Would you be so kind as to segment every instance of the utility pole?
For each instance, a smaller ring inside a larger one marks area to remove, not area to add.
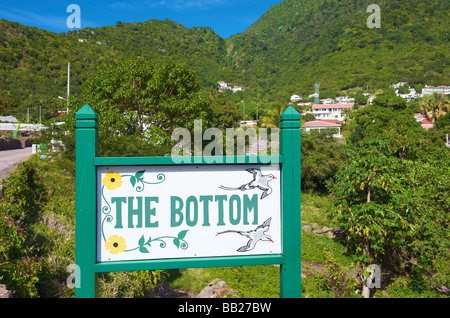
[[[70,89],[70,62],[68,62],[68,67],[67,84],[67,107],[66,114],[70,113],[69,112],[69,105]]]

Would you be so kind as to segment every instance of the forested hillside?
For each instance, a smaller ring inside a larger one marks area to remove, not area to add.
[[[381,26],[377,28],[368,28],[367,21],[372,12],[367,12],[367,8],[374,1],[336,0],[286,0],[274,6],[246,31],[227,39],[228,52],[232,68],[241,73],[246,82],[268,91],[284,90],[301,94],[313,94],[314,83],[320,82],[321,90],[328,91],[342,90],[354,87],[367,87],[374,88],[400,81],[433,85],[447,85],[449,77],[449,39],[450,1],[431,1],[416,0],[412,1],[399,0],[379,1]]]
[[[221,38],[212,29],[203,27],[187,28],[171,20],[150,20],[145,22],[127,23],[118,22],[113,26],[90,28],[58,34],[0,19],[0,108],[2,113],[24,113],[28,107],[44,104],[44,111],[48,115],[51,109],[64,109],[64,101],[57,99],[58,95],[65,97],[67,69],[67,63],[71,62],[71,95],[81,92],[81,85],[104,63],[115,63],[121,58],[139,56],[157,61],[169,59],[179,63],[184,63],[196,73],[203,88],[213,89],[221,79],[245,88],[245,95],[262,103],[275,100],[276,96],[286,97],[295,94],[312,94],[315,83],[320,82],[323,96],[341,90],[358,87],[363,87],[375,90],[400,81],[418,85],[448,85],[449,75],[449,34],[450,2],[437,0],[425,1],[392,0],[379,2],[381,28],[368,28],[367,19],[370,15],[366,8],[373,1],[337,0],[287,0],[275,5],[247,30],[228,39]]]

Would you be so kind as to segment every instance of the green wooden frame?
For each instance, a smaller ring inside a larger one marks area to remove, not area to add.
[[[280,156],[248,156],[218,157],[182,157],[182,163],[175,163],[171,157],[126,157],[114,158],[98,157],[98,116],[87,103],[76,114],[76,249],[75,254],[77,271],[76,276],[79,281],[75,284],[75,297],[80,298],[91,298],[97,296],[97,273],[102,272],[187,268],[261,265],[280,264],[280,297],[287,298],[301,297],[301,246],[300,167],[301,163],[300,152],[300,115],[294,108],[290,107],[281,115],[280,148]],[[97,263],[96,259],[97,221],[97,178],[97,166],[165,165],[166,165],[249,164],[265,164],[276,163],[281,165],[281,190],[282,254],[272,255],[264,255],[167,259],[128,261],[104,262]]]

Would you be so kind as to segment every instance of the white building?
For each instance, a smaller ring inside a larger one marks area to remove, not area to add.
[[[346,115],[344,112],[346,110],[351,110],[354,104],[352,102],[347,104],[334,104],[328,105],[316,104],[312,105],[312,109],[306,113],[312,113],[316,119],[319,119],[332,120],[330,119],[342,121]]]
[[[390,86],[390,87],[395,88],[399,88],[408,84],[407,82],[399,82],[399,83],[391,85]]]
[[[341,97],[336,97],[335,100],[336,100],[338,104],[343,104],[350,103],[354,102],[354,98],[352,98],[348,96],[339,96]]]
[[[302,100],[302,97],[298,95],[292,95],[290,99],[293,103],[294,102]]]
[[[325,99],[321,99],[322,104],[334,104],[335,102],[333,99],[329,98]]]
[[[342,136],[340,133],[341,126],[341,122],[336,120],[313,120],[315,121],[310,121],[305,123],[301,125],[301,128],[306,132],[308,132],[312,130],[318,130],[320,131],[324,129],[338,129],[338,134],[334,134],[333,137],[338,138],[342,138]]]
[[[450,86],[440,86],[434,87],[436,86],[430,86],[426,85],[425,88],[422,89],[422,96],[428,95],[429,94],[440,93],[445,95],[450,94]]]
[[[408,102],[413,100],[419,96],[414,88],[409,88],[409,93],[405,94],[400,94],[398,89],[395,91],[396,95],[401,97],[407,100]]]
[[[244,90],[242,86],[232,86],[234,87],[227,85],[229,84],[223,81],[220,81],[219,83],[218,81],[219,87],[218,91],[221,92],[227,90],[232,90],[233,92],[233,93],[238,91],[242,91]]]

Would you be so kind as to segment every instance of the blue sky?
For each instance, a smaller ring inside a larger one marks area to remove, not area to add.
[[[31,0],[0,0],[0,18],[21,23],[25,25],[33,26],[55,32],[66,32],[70,30],[67,25],[67,19],[72,12],[67,13],[67,7],[71,4],[77,4],[81,10],[81,27],[99,27],[107,25],[115,25],[117,21],[128,22],[140,22],[152,19],[164,19],[168,18],[186,27],[201,26],[211,27],[217,34],[225,38],[244,31],[255,22],[273,5],[282,2],[282,0],[128,0],[98,0],[94,1],[78,0],[51,0],[41,1]]]

